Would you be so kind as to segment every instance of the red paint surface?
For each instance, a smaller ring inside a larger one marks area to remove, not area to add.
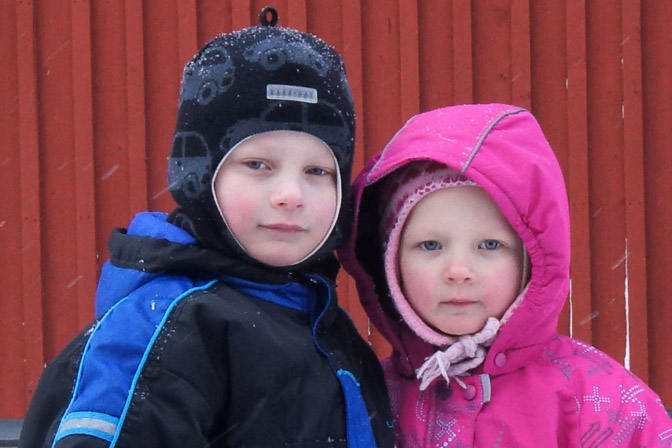
[[[672,200],[672,126],[672,7],[666,2],[587,2],[580,0],[549,2],[470,0],[376,0],[354,1],[287,0],[274,2],[283,24],[318,34],[344,55],[356,105],[358,121],[355,173],[381,148],[410,115],[426,109],[468,102],[509,102],[533,109],[565,170],[572,217],[572,312],[565,308],[558,330],[594,345],[624,363],[626,346],[625,284],[628,279],[630,367],[661,395],[667,407],[672,407],[672,359],[666,351],[672,325]],[[106,255],[106,240],[112,228],[125,226],[134,213],[146,209],[170,211],[174,205],[166,188],[166,162],[173,131],[182,65],[200,45],[219,33],[255,24],[263,0],[119,1],[98,2],[75,0],[63,3],[1,2],[0,12],[0,103],[0,185],[4,194],[0,206],[1,266],[0,325],[0,418],[22,418],[43,367],[92,317],[96,278]],[[339,300],[382,358],[390,350],[374,329],[371,335],[351,280],[343,273],[339,278]]]

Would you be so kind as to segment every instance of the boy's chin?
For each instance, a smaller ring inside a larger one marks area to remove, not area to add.
[[[309,245],[307,240],[302,242],[300,238],[295,241],[287,240],[279,240],[262,242],[258,241],[251,242],[247,247],[241,246],[247,255],[259,262],[274,268],[290,268],[301,263],[310,257],[320,248],[325,244],[321,242],[310,241]]]
[[[273,268],[287,268],[296,265],[305,259],[309,252],[301,253],[294,253],[279,250],[255,254],[253,253],[247,253],[257,261]]]

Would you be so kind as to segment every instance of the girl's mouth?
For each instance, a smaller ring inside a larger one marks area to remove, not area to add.
[[[451,306],[460,307],[466,307],[472,305],[476,303],[476,301],[467,299],[451,299],[444,302],[443,303]]]

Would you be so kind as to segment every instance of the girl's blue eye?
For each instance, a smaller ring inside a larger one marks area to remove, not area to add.
[[[487,250],[495,250],[501,247],[501,243],[495,240],[484,240],[479,246],[479,248]]]
[[[420,244],[420,248],[427,251],[434,251],[440,249],[441,247],[440,243],[436,241],[425,241],[421,243]]]

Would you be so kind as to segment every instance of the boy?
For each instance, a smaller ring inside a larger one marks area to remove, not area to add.
[[[317,446],[380,447],[392,445],[387,398],[381,370],[375,356],[336,301],[333,284],[339,266],[332,253],[347,234],[350,174],[354,139],[354,112],[341,57],[318,38],[288,29],[276,29],[277,13],[268,7],[260,16],[262,26],[222,35],[209,42],[185,67],[174,139],[168,170],[169,188],[179,207],[173,214],[140,213],[126,230],[115,231],[109,241],[110,259],[103,268],[96,300],[96,322],[72,342],[46,370],[27,414],[19,447],[222,447]]]

